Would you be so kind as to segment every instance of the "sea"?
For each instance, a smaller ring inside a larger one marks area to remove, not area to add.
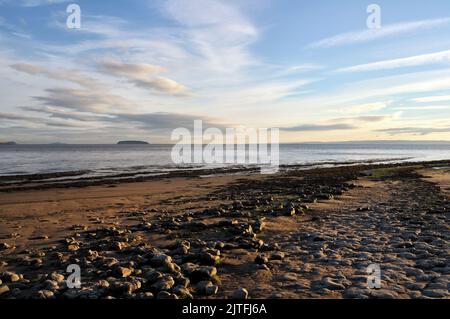
[[[0,145],[0,177],[10,176],[40,174],[50,174],[68,172],[76,172],[77,177],[104,177],[130,173],[137,174],[163,174],[176,170],[183,170],[231,166],[235,164],[174,164],[171,155],[173,145],[83,145],[53,144],[51,145]],[[366,163],[390,163],[443,160],[450,159],[450,142],[352,142],[348,143],[317,143],[283,144],[279,145],[279,161],[281,165],[325,166]]]

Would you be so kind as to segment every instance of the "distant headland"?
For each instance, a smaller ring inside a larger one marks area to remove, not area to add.
[[[17,145],[17,143],[15,142],[10,141],[12,142],[0,142],[0,145]]]
[[[149,143],[144,141],[120,141],[116,144],[121,145],[149,145]]]

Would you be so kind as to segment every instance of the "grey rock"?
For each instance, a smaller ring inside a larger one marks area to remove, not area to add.
[[[193,297],[189,290],[185,287],[180,285],[177,286],[173,288],[173,293],[175,294],[182,299],[193,299]]]
[[[218,290],[218,286],[217,285],[213,285],[211,281],[201,281],[196,285],[196,289],[198,293],[207,296],[211,296],[216,294]]]
[[[248,299],[249,295],[249,292],[244,288],[240,288],[236,290],[235,290],[232,295],[232,299],[236,299],[241,300]]]
[[[425,296],[433,298],[445,298],[449,296],[450,296],[449,292],[448,290],[440,289],[427,289],[422,292],[422,294]]]
[[[174,286],[175,282],[172,276],[167,275],[158,280],[153,284],[151,285],[152,289],[157,290],[155,291],[160,291],[164,290],[165,291],[169,290]]]
[[[166,291],[161,291],[157,294],[156,299],[178,299],[178,297],[174,294],[172,294]]]

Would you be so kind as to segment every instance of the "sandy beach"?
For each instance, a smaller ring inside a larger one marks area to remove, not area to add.
[[[5,191],[0,192],[0,248],[1,298],[248,298],[449,298],[450,268],[450,215],[450,162],[420,164],[353,166],[304,170],[291,169],[275,175],[243,174],[206,177],[172,178],[94,186]],[[80,265],[82,288],[69,290],[65,280],[69,274],[65,271],[70,264]],[[368,289],[367,284],[367,266],[378,263],[382,273],[381,289]]]

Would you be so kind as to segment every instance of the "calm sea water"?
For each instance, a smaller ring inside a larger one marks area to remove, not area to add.
[[[0,176],[75,171],[89,171],[89,175],[102,176],[127,172],[137,172],[141,170],[147,172],[153,171],[157,173],[182,168],[173,164],[170,155],[172,146],[168,145],[10,145],[2,145],[0,149]],[[378,161],[422,161],[450,159],[450,143],[342,143],[308,144],[292,144],[280,145],[280,164],[299,164],[355,162]]]

